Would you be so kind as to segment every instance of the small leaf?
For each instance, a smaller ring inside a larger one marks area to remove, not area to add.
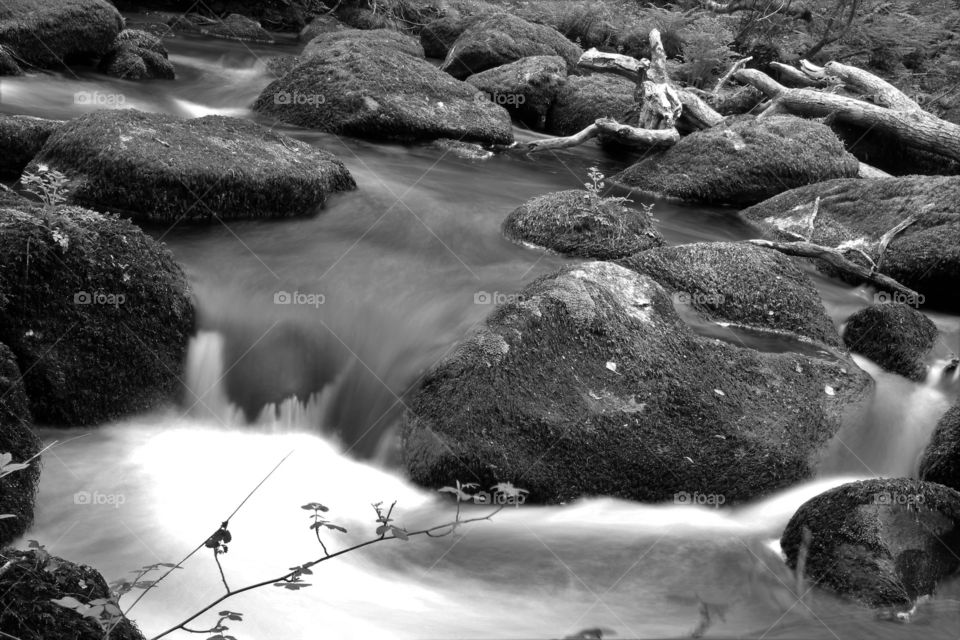
[[[379,526],[376,531],[376,535],[383,535],[390,529],[389,525],[383,525]]]
[[[51,599],[51,602],[63,607],[71,609],[75,609],[84,605],[76,599],[70,596],[66,596],[58,599]]]
[[[341,526],[330,523],[323,523],[323,526],[327,528],[332,530],[336,530],[345,533],[347,533],[347,529]]]
[[[391,526],[390,529],[393,535],[398,538],[405,541],[409,540],[409,535],[405,530],[395,526]]]

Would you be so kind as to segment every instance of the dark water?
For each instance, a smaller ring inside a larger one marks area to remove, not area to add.
[[[333,198],[324,211],[311,218],[148,228],[185,266],[196,293],[203,329],[191,348],[188,387],[180,406],[95,430],[58,448],[47,457],[34,537],[65,557],[94,564],[112,580],[141,565],[178,559],[203,540],[281,457],[294,453],[231,523],[235,538],[224,566],[234,586],[263,579],[319,555],[300,504],[321,500],[351,533],[332,547],[369,537],[374,527],[370,502],[398,500],[399,523],[409,527],[443,522],[451,506],[408,484],[394,467],[396,422],[409,386],[492,308],[483,302],[507,296],[566,260],[503,240],[499,225],[511,210],[534,195],[581,186],[591,165],[610,175],[623,165],[591,146],[532,158],[511,154],[484,161],[467,160],[437,148],[372,143],[289,128],[289,134],[333,152],[347,164],[361,188]],[[947,584],[934,601],[922,604],[910,625],[888,622],[817,592],[800,601],[774,541],[801,502],[849,478],[910,474],[934,424],[956,393],[956,381],[936,380],[917,386],[860,360],[879,385],[868,419],[845,427],[833,447],[821,478],[738,510],[648,505],[596,498],[565,506],[512,509],[446,538],[387,543],[319,566],[311,588],[296,593],[268,587],[223,605],[247,615],[232,631],[238,638],[503,637],[553,638],[598,626],[625,637],[686,636],[698,625],[703,602],[714,612],[708,636],[774,638],[957,638],[960,584]],[[179,38],[169,44],[180,77],[173,83],[130,83],[88,74],[5,79],[0,86],[0,110],[66,119],[92,108],[75,104],[75,92],[98,92],[91,101],[190,116],[216,113],[252,118],[246,107],[270,79],[261,59],[296,49]],[[157,634],[218,593],[219,579],[211,556],[199,555],[131,612],[148,634]],[[728,211],[657,202],[657,226],[670,243],[752,238],[753,234]],[[868,293],[812,274],[835,322],[870,302]],[[770,337],[705,324],[696,330],[773,351],[811,349]],[[938,315],[946,350],[958,344],[958,317]],[[275,304],[275,296],[285,292],[322,304]],[[80,506],[73,496],[80,491],[114,498]],[[46,437],[66,440],[79,434],[49,429]]]

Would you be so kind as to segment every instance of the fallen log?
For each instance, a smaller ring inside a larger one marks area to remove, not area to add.
[[[759,11],[766,15],[781,14],[801,19],[809,22],[812,18],[812,13],[809,8],[798,6],[794,7],[792,0],[733,0],[726,2],[719,2],[711,0],[700,0],[701,6],[715,13],[731,14],[742,11]]]
[[[818,77],[829,81],[830,78],[835,78],[854,92],[869,97],[870,101],[877,105],[898,111],[909,112],[923,112],[922,107],[893,85],[873,74],[861,69],[834,61],[828,63],[821,68],[806,61],[801,61],[801,72],[815,82]]]
[[[570,136],[549,138],[528,143],[525,150],[530,153],[567,148],[579,145],[602,134],[611,138],[627,146],[646,148],[665,146],[671,146],[680,140],[680,135],[676,128],[666,129],[648,129],[633,127],[609,118],[602,118],[583,130]]]
[[[639,60],[626,55],[602,52],[592,48],[582,54],[578,62],[578,66],[592,70],[610,73],[626,78],[636,83],[641,82],[644,73],[650,65],[650,61],[645,58]]]

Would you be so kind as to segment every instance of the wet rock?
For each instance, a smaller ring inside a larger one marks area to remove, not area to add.
[[[850,350],[871,359],[884,369],[916,381],[925,380],[927,373],[926,356],[936,344],[938,333],[936,325],[922,313],[902,303],[883,303],[866,307],[847,318],[844,341]]]
[[[264,115],[290,124],[364,138],[421,141],[445,138],[492,144],[510,144],[513,140],[511,124],[507,111],[485,99],[472,85],[451,78],[421,58],[399,53],[394,43],[355,37],[332,41],[304,58],[283,77],[267,86],[253,105],[254,110]]]
[[[716,322],[725,322],[758,330],[789,334],[803,340],[810,340],[838,348],[842,343],[836,328],[824,308],[817,290],[810,279],[791,258],[779,253],[744,243],[728,242],[705,242],[653,249],[622,260],[618,264],[652,277],[668,291],[676,303],[690,306],[706,319]]]
[[[243,15],[234,13],[221,20],[200,27],[201,34],[217,38],[249,42],[271,43],[275,41],[272,35],[261,27],[260,23]]]
[[[794,188],[836,178],[856,177],[860,162],[844,150],[843,146],[829,128],[819,123],[790,116],[776,116],[760,120],[743,116],[730,123],[690,134],[665,151],[645,158],[613,177],[613,181],[627,186],[682,200],[717,204],[752,205]]]
[[[551,27],[528,22],[520,18],[505,14],[495,14],[483,17],[469,25],[460,35],[450,49],[441,69],[459,79],[530,56],[555,55],[562,57],[566,61],[569,72],[576,73],[576,66],[582,52],[580,48]]]
[[[94,112],[71,120],[51,135],[31,166],[45,164],[66,174],[71,180],[66,190],[71,202],[101,210],[117,210],[139,219],[169,222],[177,220],[210,221],[216,216],[226,218],[251,217],[287,217],[313,213],[334,193],[356,187],[346,167],[331,154],[246,120],[217,116],[185,120],[168,115],[127,109]]]
[[[960,493],[939,484],[903,479],[874,479],[842,485],[817,496],[802,505],[790,520],[781,539],[781,545],[791,568],[796,568],[803,538],[803,528],[809,529],[811,537],[805,568],[807,579],[866,605],[874,607],[910,607],[919,596],[932,594],[940,580],[956,572],[960,562]]]
[[[10,49],[16,59],[35,66],[45,68],[57,68],[67,63],[97,58],[109,51],[115,39],[123,28],[123,19],[115,7],[105,0],[6,0],[0,7],[0,44]]]
[[[146,411],[168,401],[179,385],[179,377],[194,316],[186,278],[169,253],[130,222],[76,207],[7,206],[0,209],[0,342],[8,346],[19,364],[32,413],[39,423],[61,426],[91,426],[135,412]]]
[[[111,50],[99,62],[99,69],[108,75],[129,80],[154,79],[175,79],[175,69],[168,59],[168,52],[159,38],[145,31],[128,29],[120,33]]]
[[[606,260],[624,257],[662,245],[664,241],[647,214],[627,207],[614,199],[605,199],[585,190],[570,190],[538,196],[513,211],[503,223],[503,232],[506,237],[516,242],[526,243],[549,249],[565,255]]]
[[[0,179],[7,180],[14,180],[18,178],[22,171],[39,151],[50,135],[61,123],[57,121],[49,120],[27,116],[14,116],[0,115]]]
[[[12,351],[4,344],[0,342],[0,456],[10,453],[12,463],[24,463],[37,454],[41,448],[41,442],[31,429],[32,419],[23,385],[22,374]],[[34,460],[27,468],[13,471],[0,481],[0,515],[12,515],[12,518],[0,518],[0,547],[5,546],[24,533],[33,522],[35,497],[40,474],[39,460]]]
[[[634,104],[635,83],[619,77],[600,74],[587,76],[570,76],[558,92],[547,119],[547,131],[558,136],[572,135],[592,124],[599,118],[608,117],[621,120],[624,115]]]
[[[322,34],[342,30],[348,28],[335,17],[331,15],[321,15],[313,18],[299,33],[298,39],[303,42],[309,42],[314,38]]]
[[[532,56],[470,76],[466,81],[485,93],[490,101],[507,109],[513,117],[536,129],[543,130],[546,124],[547,114],[564,84],[567,74],[565,61],[558,56]]]
[[[950,309],[960,308],[960,296],[956,295],[957,283],[960,279],[960,213],[955,205],[960,198],[960,178],[914,176],[899,178],[833,180],[789,191],[741,212],[742,217],[766,234],[779,239],[794,240],[799,232],[806,237],[810,233],[809,222],[813,208],[819,197],[818,211],[810,241],[828,247],[849,246],[862,250],[881,265],[878,270],[922,294],[922,299],[913,300],[899,294],[887,296],[886,301],[902,302],[915,306],[923,304]],[[915,213],[920,217],[891,240],[881,258],[879,244],[881,236]],[[849,253],[850,260],[863,260],[854,253]]]
[[[920,479],[941,484],[960,491],[960,404],[954,404],[939,421],[932,437],[921,459],[919,470]]]
[[[306,45],[301,53],[301,58],[307,58],[319,54],[326,54],[329,49],[340,42],[349,46],[353,43],[367,45],[379,50],[384,51],[392,49],[419,58],[424,58],[424,53],[422,47],[416,39],[393,30],[385,29],[362,30],[358,29],[346,29],[321,34],[317,36]]]
[[[727,504],[772,492],[811,475],[823,445],[841,427],[840,413],[862,399],[872,383],[851,361],[826,361],[792,353],[763,353],[695,335],[678,316],[666,292],[650,278],[609,262],[570,265],[525,287],[510,302],[494,309],[482,325],[425,376],[410,398],[401,429],[405,465],[413,481],[436,488],[462,478],[485,486],[508,481],[529,491],[529,501],[560,502],[587,495],[608,495],[647,501],[661,501],[695,493],[722,495]]]

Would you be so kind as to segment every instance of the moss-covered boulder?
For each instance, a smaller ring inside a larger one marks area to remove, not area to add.
[[[619,264],[652,277],[668,291],[676,303],[690,306],[709,321],[724,322],[757,330],[788,334],[802,340],[809,340],[835,347],[842,345],[838,332],[824,308],[817,290],[810,279],[791,258],[779,253],[744,243],[726,242],[706,242],[654,249],[621,260]]]
[[[953,405],[940,420],[937,425],[931,440],[924,452],[919,465],[919,476],[921,480],[938,483],[960,491],[960,403]]]
[[[419,35],[421,44],[426,56],[432,58],[445,59],[454,43],[466,29],[483,16],[468,16],[452,15],[442,17],[432,21],[424,26]]]
[[[210,37],[248,42],[271,43],[275,41],[272,35],[262,27],[260,23],[244,15],[233,13],[223,19],[201,27],[199,32]]]
[[[925,358],[935,345],[938,337],[938,330],[935,324],[925,315],[903,303],[882,303],[869,306],[851,315],[847,320],[843,338],[849,350],[865,356],[875,362],[884,369],[916,381],[923,381],[928,373]]]
[[[737,118],[730,123],[690,134],[662,153],[645,158],[613,177],[612,181],[634,188],[688,201],[746,206],[754,204],[791,189],[836,178],[855,177],[859,169],[859,161],[845,150],[833,132],[823,124],[790,116],[777,116],[760,120],[750,117]]]
[[[392,50],[405,53],[417,58],[424,58],[423,48],[417,40],[410,36],[388,29],[361,30],[357,29],[344,29],[319,34],[306,45],[301,53],[301,57],[305,58],[318,54],[325,54],[328,49],[336,44],[346,42],[347,45],[360,43],[381,50]]]
[[[14,58],[31,65],[46,68],[55,68],[67,63],[97,58],[109,51],[115,39],[123,28],[123,19],[115,7],[107,0],[5,0],[0,6],[0,45],[8,47],[15,54]]]
[[[20,115],[14,116],[0,115],[0,180],[14,180],[18,178],[23,170],[40,150],[50,135],[62,122]]]
[[[714,494],[731,503],[766,494],[810,476],[828,439],[839,430],[841,412],[870,389],[870,379],[851,362],[815,359],[795,353],[763,353],[695,335],[678,316],[668,294],[652,279],[610,262],[590,262],[566,267],[525,287],[507,304],[497,307],[480,327],[425,376],[408,401],[402,427],[402,449],[406,467],[412,480],[433,488],[466,478],[485,486],[508,481],[529,491],[530,501],[557,502],[595,494],[649,501],[673,500],[677,494]]]
[[[289,217],[313,213],[335,192],[356,188],[347,168],[333,155],[246,120],[217,116],[185,120],[169,115],[126,109],[97,111],[68,121],[49,138],[28,170],[42,164],[61,171],[71,179],[66,191],[72,203],[101,210],[119,211],[138,219],[172,222],[176,220],[209,221],[215,218]]]
[[[957,283],[960,277],[960,177],[935,177],[913,176],[904,178],[856,179],[834,180],[789,191],[743,211],[741,215],[765,234],[779,239],[792,240],[799,233],[807,237],[814,205],[819,201],[810,242],[832,247],[843,245],[857,248],[869,255],[883,273],[920,293],[924,299],[911,300],[891,295],[891,300],[916,305],[925,304],[941,308],[960,309],[960,298],[957,294]],[[894,237],[880,258],[880,237],[914,214],[919,216],[913,223]],[[855,253],[849,253],[850,260],[861,260]]]
[[[399,52],[395,43],[356,37],[333,40],[304,58],[286,74],[266,87],[253,105],[253,109],[263,115],[290,124],[356,137],[408,141],[427,141],[439,138],[452,138],[472,142],[507,144],[513,141],[509,112],[488,100],[472,85],[454,79],[440,71],[424,59]]]
[[[569,190],[536,197],[514,210],[503,222],[503,232],[506,237],[516,242],[529,244],[549,249],[565,255],[605,260],[621,258],[664,244],[662,236],[654,227],[649,215],[627,207],[615,199],[606,199],[586,190]]]
[[[43,549],[20,550],[6,549],[0,551],[0,560],[6,568],[0,576],[0,592],[4,593],[4,606],[0,611],[0,629],[21,640],[104,640],[103,629],[97,622],[53,601],[69,597],[85,605],[95,600],[111,598],[111,590],[102,575],[92,567],[71,562],[51,555]],[[144,636],[132,621],[123,618],[109,633],[110,640],[143,640]]]
[[[40,441],[31,428],[31,416],[20,370],[13,352],[4,344],[0,342],[0,457],[9,454],[13,463],[24,463],[37,454],[41,447]],[[0,516],[7,515],[14,517],[0,518],[0,547],[8,544],[26,531],[33,521],[35,496],[40,474],[39,460],[33,460],[26,469],[14,470],[0,480]]]
[[[568,71],[575,73],[582,50],[553,28],[543,25],[531,23],[518,17],[502,13],[482,17],[468,25],[452,45],[440,69],[459,79],[530,56],[555,55],[562,57],[567,62]]]
[[[134,412],[146,410],[168,400],[177,388],[188,339],[193,327],[194,314],[186,279],[168,251],[130,222],[76,207],[62,206],[52,210],[21,206],[0,208],[0,341],[10,348],[19,363],[32,413],[40,423],[65,426],[93,425]]]
[[[935,483],[901,479],[874,479],[842,485],[819,495],[803,504],[790,520],[780,541],[790,568],[796,568],[803,542],[804,529],[809,529],[810,537],[804,576],[815,583],[868,606],[909,608],[918,597],[933,593],[939,581],[960,569],[960,492]]]
[[[128,80],[157,79],[175,79],[175,70],[168,58],[168,53],[160,38],[143,30],[127,29],[119,34],[111,50],[99,61],[98,68],[105,74]]]
[[[548,113],[567,76],[566,62],[558,56],[532,56],[470,76],[467,81],[484,93],[490,101],[507,109],[513,117],[533,128],[541,130],[545,128]]]
[[[601,74],[594,74],[589,76],[570,76],[558,92],[548,115],[546,124],[548,132],[560,136],[572,135],[592,124],[599,118],[608,117],[619,120],[634,106],[634,98],[635,84],[623,78]]]

